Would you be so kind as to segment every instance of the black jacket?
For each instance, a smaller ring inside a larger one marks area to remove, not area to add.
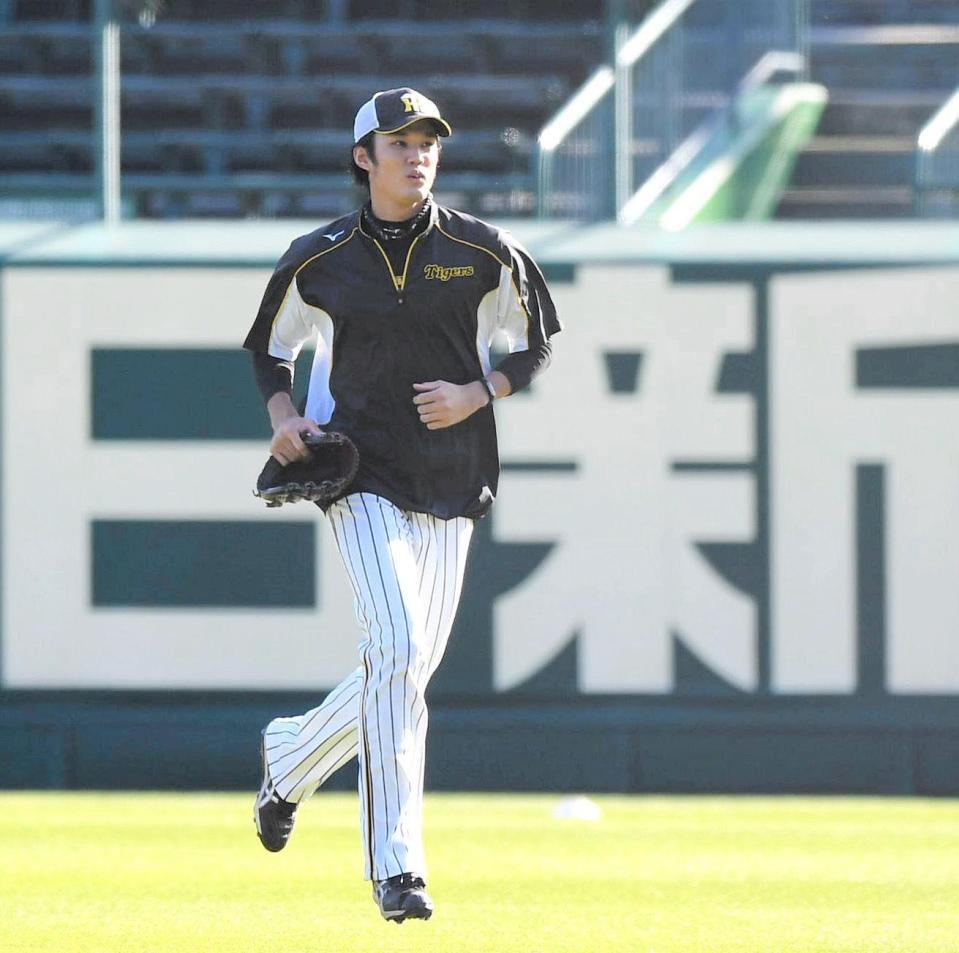
[[[274,272],[244,347],[289,362],[316,331],[316,350],[307,394],[306,416],[325,426],[348,433],[360,449],[361,465],[350,492],[366,490],[385,497],[403,509],[432,513],[442,518],[483,515],[496,495],[499,467],[493,411],[487,406],[453,427],[431,431],[418,419],[412,383],[441,380],[464,385],[490,371],[490,345],[497,332],[504,332],[510,352],[548,349],[547,340],[561,328],[542,274],[527,252],[507,234],[471,216],[434,205],[427,228],[412,241],[403,272],[396,275],[382,244],[364,229],[358,210],[293,242]],[[507,358],[500,367],[516,390],[528,383],[530,376]]]

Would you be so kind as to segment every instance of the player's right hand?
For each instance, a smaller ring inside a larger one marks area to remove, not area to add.
[[[315,421],[297,416],[291,416],[282,421],[275,429],[270,446],[270,452],[282,465],[288,465],[296,460],[305,458],[310,454],[301,437],[302,432],[310,432],[319,434],[323,432]]]

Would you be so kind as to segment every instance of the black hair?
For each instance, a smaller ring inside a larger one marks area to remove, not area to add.
[[[350,170],[355,183],[360,187],[369,192],[369,176],[368,171],[362,168],[356,163],[353,152],[356,147],[364,147],[372,162],[376,163],[374,141],[375,143],[375,131],[369,133],[358,141],[351,149],[350,156]]]

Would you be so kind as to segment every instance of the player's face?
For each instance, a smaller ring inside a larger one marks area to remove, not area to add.
[[[365,150],[358,150],[364,156],[357,156],[357,161],[369,174],[371,197],[378,214],[398,220],[407,217],[424,201],[431,190],[435,179],[439,154],[438,138],[433,123],[424,120],[394,134],[377,134],[373,157],[366,155]]]

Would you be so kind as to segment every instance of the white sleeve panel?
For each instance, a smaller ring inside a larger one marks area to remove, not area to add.
[[[315,318],[314,313],[325,314],[318,309],[306,305],[301,296],[294,277],[275,317],[271,329],[268,352],[271,356],[288,361],[295,361],[304,343],[312,337]]]
[[[320,424],[329,423],[336,405],[330,390],[330,377],[332,368],[334,327],[330,315],[323,310],[306,305],[317,332],[316,345],[307,394],[306,416]]]
[[[481,301],[477,313],[477,334],[476,345],[478,357],[484,376],[491,370],[490,352],[491,344],[499,326],[498,315],[499,288],[492,290],[485,295]]]
[[[498,291],[498,310],[497,315],[499,327],[505,332],[510,353],[529,349],[529,315],[521,299],[511,270],[503,266]]]

